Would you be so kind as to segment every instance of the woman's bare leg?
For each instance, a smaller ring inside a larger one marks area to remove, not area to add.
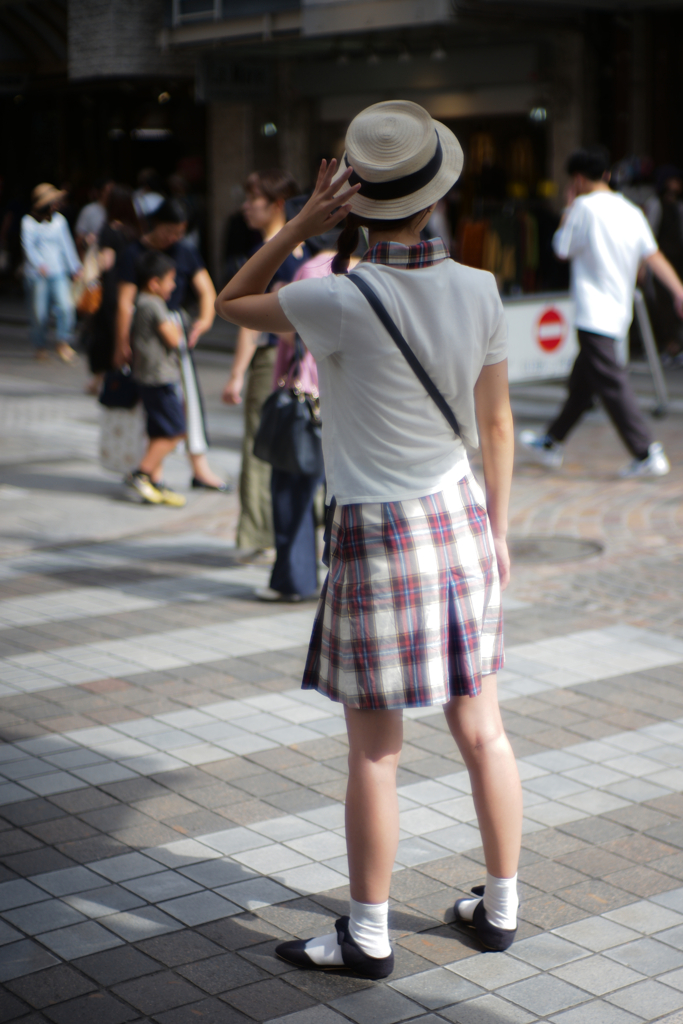
[[[388,899],[392,872],[398,844],[399,818],[396,788],[396,775],[403,737],[402,711],[347,709],[345,713],[349,742],[349,772],[346,805],[346,831],[351,897],[360,903],[381,904]]]
[[[485,856],[487,871],[497,878],[512,878],[517,871],[521,843],[522,793],[515,757],[504,730],[497,699],[497,681],[495,675],[484,676],[481,693],[476,697],[454,697],[444,707],[447,723],[463,757],[471,779],[473,795]]]

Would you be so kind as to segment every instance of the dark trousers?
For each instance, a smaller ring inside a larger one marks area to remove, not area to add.
[[[548,429],[548,434],[555,440],[561,443],[585,412],[591,409],[594,395],[599,395],[603,405],[624,443],[636,458],[645,458],[653,438],[645,418],[638,405],[629,381],[626,369],[619,364],[616,358],[614,338],[580,330],[578,334],[580,349],[569,380],[569,393],[563,409]]]
[[[294,474],[272,469],[271,487],[276,553],[276,559],[270,582],[271,588],[285,594],[298,594],[305,597],[317,591],[317,560],[314,509],[314,497],[323,480],[314,476]]]

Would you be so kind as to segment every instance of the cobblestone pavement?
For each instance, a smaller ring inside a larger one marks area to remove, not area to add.
[[[295,971],[272,956],[277,941],[327,932],[348,900],[343,821],[346,746],[340,708],[298,687],[313,608],[263,607],[251,595],[268,571],[239,565],[230,546],[236,510],[234,497],[194,495],[184,511],[138,508],[94,463],[97,428],[92,400],[80,397],[81,371],[29,364],[10,336],[4,358],[2,422],[13,431],[0,467],[0,805],[0,1022],[211,1024],[318,1024],[418,1022],[604,1024],[683,1020],[683,441],[679,412],[657,426],[675,465],[670,478],[636,484],[614,479],[624,453],[600,415],[595,414],[572,438],[564,471],[548,476],[519,458],[511,522],[519,556],[506,606],[507,665],[500,679],[505,721],[519,761],[525,794],[519,937],[507,954],[482,954],[469,934],[452,924],[453,899],[484,879],[483,861],[466,773],[438,711],[407,712],[400,778],[401,838],[389,917],[398,966],[388,983],[374,984],[344,974]],[[215,464],[235,471],[240,415],[220,410],[217,399],[227,362],[209,354],[201,365],[216,437]],[[533,561],[533,543],[559,537],[596,541],[605,550],[586,560]],[[519,389],[514,402],[524,422],[538,422],[553,408],[557,388]],[[171,468],[179,487],[188,475],[180,456]]]

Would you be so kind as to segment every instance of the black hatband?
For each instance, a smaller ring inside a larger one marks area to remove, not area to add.
[[[383,201],[399,199],[418,191],[429,183],[437,174],[442,164],[443,156],[441,143],[437,132],[437,143],[434,155],[425,166],[413,173],[400,178],[381,182],[371,182],[363,179],[354,171],[348,180],[350,187],[360,182],[361,188],[357,194],[364,198]],[[345,164],[349,166],[348,156],[345,156]]]

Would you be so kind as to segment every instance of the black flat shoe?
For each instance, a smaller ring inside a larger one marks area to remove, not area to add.
[[[491,951],[503,951],[509,948],[513,942],[518,929],[501,929],[491,925],[486,916],[483,900],[476,906],[472,921],[465,921],[459,914],[459,905],[469,898],[465,898],[456,901],[454,906],[455,922],[475,930],[478,940],[485,949]],[[485,885],[472,887],[471,892],[476,896],[484,897]]]
[[[370,957],[359,948],[349,933],[349,916],[338,919],[335,923],[338,943],[340,947],[344,964],[338,966],[318,965],[310,958],[305,949],[308,940],[295,940],[278,945],[274,951],[280,958],[299,967],[316,970],[350,970],[363,977],[373,980],[378,980],[388,977],[394,969],[394,955],[393,950],[387,957],[381,958]]]
[[[218,485],[214,485],[201,480],[193,476],[191,483],[191,487],[194,489],[203,489],[225,493],[230,493],[233,489],[231,484],[225,483]]]

